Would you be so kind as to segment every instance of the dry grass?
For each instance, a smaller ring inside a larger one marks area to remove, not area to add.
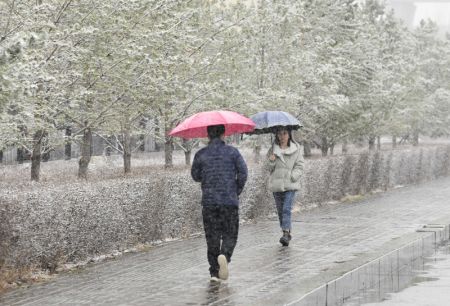
[[[352,203],[360,201],[364,199],[366,197],[363,195],[347,195],[340,199],[340,202],[345,203]]]
[[[0,271],[0,294],[12,289],[25,285],[40,282],[46,281],[52,278],[53,276],[47,272],[41,270],[35,267],[32,268],[28,267],[26,268],[15,269],[1,268]]]

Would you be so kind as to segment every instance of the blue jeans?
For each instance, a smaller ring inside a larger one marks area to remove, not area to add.
[[[287,191],[285,192],[274,192],[273,194],[275,201],[281,229],[285,231],[291,231],[291,213],[296,192],[297,191]]]

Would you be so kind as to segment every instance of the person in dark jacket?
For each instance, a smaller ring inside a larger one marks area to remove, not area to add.
[[[220,279],[225,280],[228,278],[228,264],[231,260],[232,255],[237,242],[239,225],[239,196],[243,189],[247,179],[247,167],[243,158],[237,149],[224,143],[224,137],[225,129],[224,125],[207,126],[208,137],[210,141],[207,147],[201,149],[195,155],[191,170],[192,178],[197,182],[201,182],[202,196],[202,210],[203,222],[207,247],[207,256],[210,267],[211,280],[216,281]]]

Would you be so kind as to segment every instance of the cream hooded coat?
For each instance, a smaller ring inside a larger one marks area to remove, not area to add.
[[[290,145],[283,153],[279,146],[275,144],[273,150],[273,152],[276,157],[275,161],[267,160],[266,167],[270,171],[269,185],[270,192],[277,192],[294,191],[300,189],[300,179],[303,173],[303,168],[304,160],[301,146],[293,141],[292,140]],[[270,149],[267,156],[270,156],[272,149]]]

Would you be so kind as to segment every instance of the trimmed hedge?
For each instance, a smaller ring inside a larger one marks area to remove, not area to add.
[[[356,155],[343,155],[314,160],[307,160],[304,178],[302,182],[302,190],[298,199],[300,204],[321,203],[333,200],[338,200],[347,195],[365,194],[374,191],[384,191],[395,186],[404,185],[409,185],[431,180],[450,174],[450,146],[438,146],[434,147],[406,150],[368,152]]]

